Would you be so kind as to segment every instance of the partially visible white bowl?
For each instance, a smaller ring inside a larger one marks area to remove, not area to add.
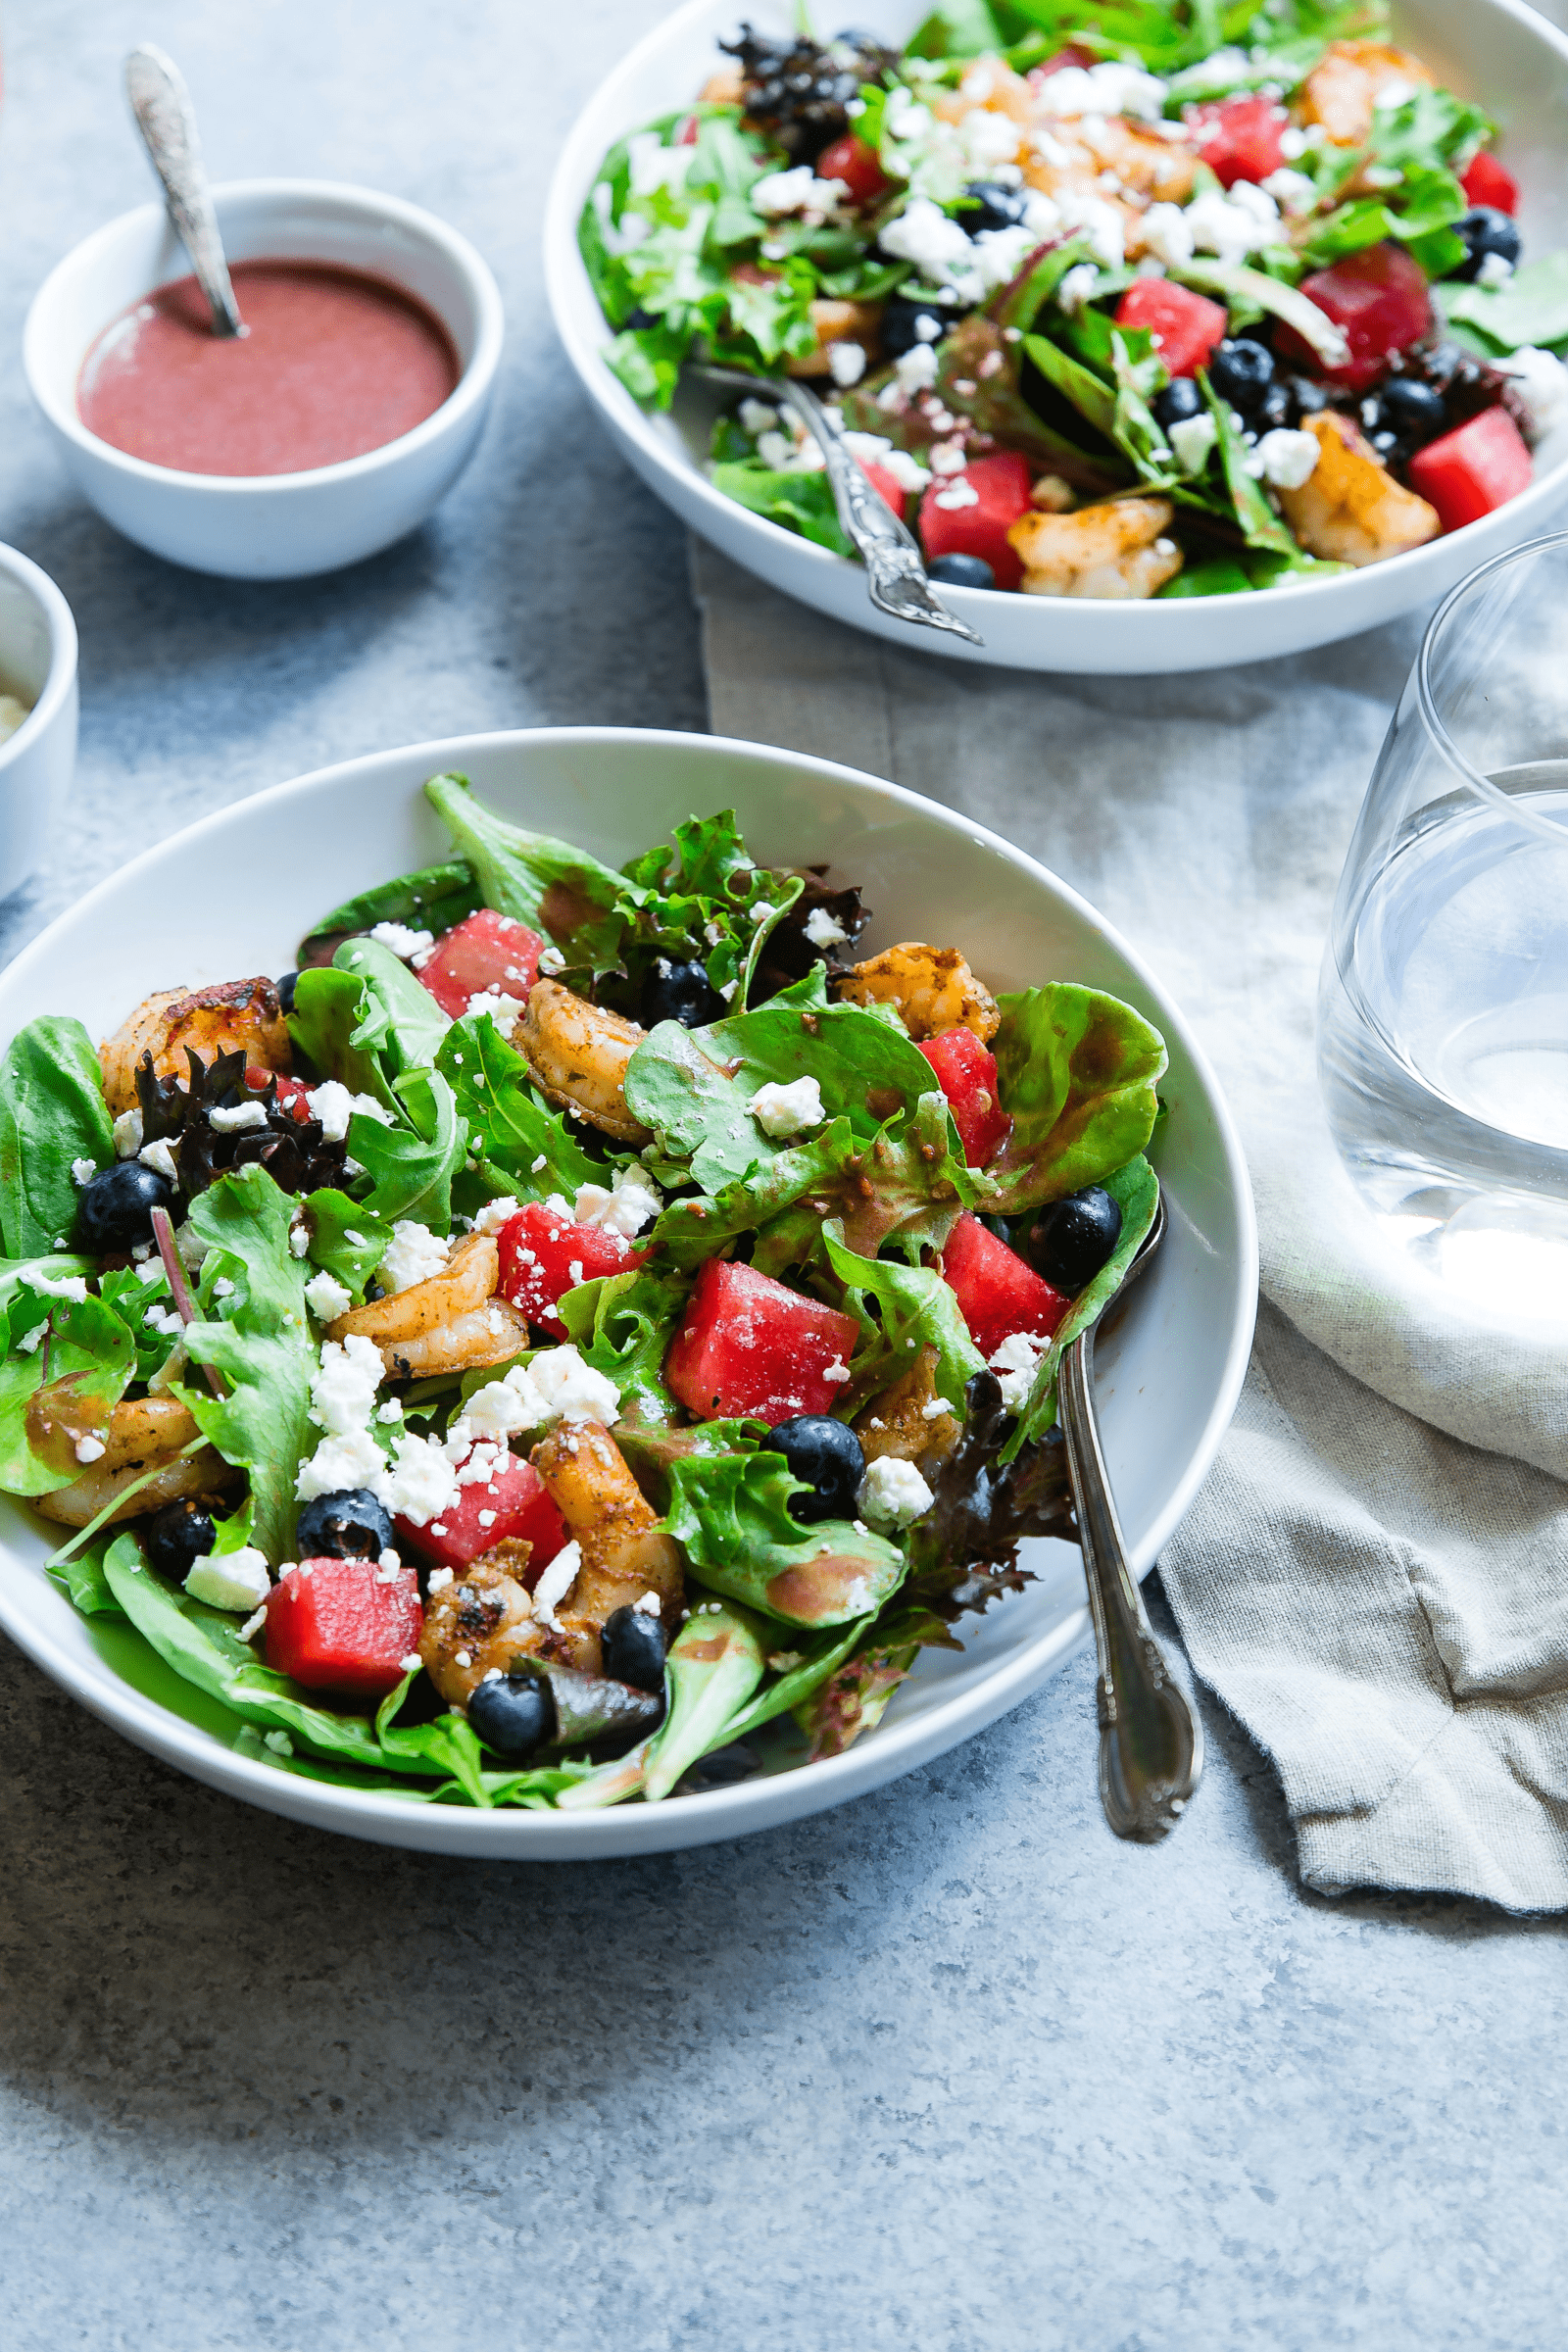
[[[1066,976],[1121,994],[1160,1025],[1171,1054],[1158,1163],[1172,1220],[1161,1255],[1097,1351],[1097,1381],[1109,1471],[1136,1570],[1151,1567],[1204,1478],[1235,1405],[1248,1361],[1255,1306],[1256,1234],[1241,1148],[1217,1087],[1181,1015],[1137,955],[1067,886],[998,837],[915,795],[824,761],[741,742],[630,730],[578,728],[451,739],[349,761],[241,802],[149,851],[57,920],[0,978],[0,1042],[41,1012],[74,1013],[100,1037],[151,989],[282,969],[320,911],[372,882],[449,855],[449,843],[418,788],[430,773],[457,768],[510,817],[574,840],[616,865],[691,814],[733,806],[753,852],[765,862],[828,861],[839,876],[863,883],[876,912],[870,947],[918,936],[959,944],[996,988]],[[928,1652],[877,1730],[841,1756],[725,1789],[586,1815],[472,1811],[323,1786],[234,1753],[202,1701],[112,1623],[79,1617],[42,1572],[52,1543],[25,1504],[0,1496],[0,1624],[66,1690],[135,1741],[197,1778],[272,1811],[361,1838],[464,1855],[546,1859],[655,1851],[737,1836],[825,1808],[890,1780],[965,1739],[1031,1692],[1088,1638],[1081,1561],[1074,1546],[1032,1541],[1024,1550],[1041,1581],[960,1626],[961,1652]],[[179,909],[174,924],[148,925],[148,905]],[[1085,1725],[1085,1786],[1096,1770],[1093,1729]]]
[[[31,708],[23,725],[0,748],[0,903],[21,887],[39,864],[46,843],[62,812],[74,773],[77,735],[77,636],[72,612],[59,588],[35,564],[10,547],[0,546],[0,691],[12,693]]]
[[[1116,604],[942,588],[942,598],[982,635],[984,647],[891,620],[871,607],[860,567],[746,511],[711,488],[704,469],[710,428],[721,399],[695,386],[683,387],[672,415],[644,413],[603,361],[610,335],[576,245],[577,220],[605,155],[614,142],[663,113],[689,105],[718,61],[715,43],[749,16],[762,31],[794,32],[797,17],[789,0],[689,0],[617,64],[574,124],[553,180],[545,230],[547,284],[558,332],[598,415],[630,466],[688,524],[759,576],[831,616],[916,650],[964,662],[1055,672],[1146,673],[1195,670],[1299,652],[1366,629],[1438,598],[1484,559],[1544,530],[1568,494],[1568,422],[1558,425],[1538,449],[1533,487],[1496,513],[1426,547],[1353,574],[1232,597]],[[1501,125],[1500,151],[1523,187],[1521,220],[1529,256],[1568,244],[1568,37],[1517,0],[1395,0],[1393,37],[1424,58],[1447,85],[1483,104]],[[922,0],[868,0],[855,11],[855,24],[900,44],[926,13]]]
[[[458,353],[461,378],[448,400],[413,431],[357,459],[306,472],[254,477],[214,476],[164,468],[126,454],[87,431],[77,413],[76,390],[83,359],[102,330],[144,294],[190,271],[187,258],[162,205],[153,202],[104,226],[68,254],[39,288],[24,323],[24,360],[29,386],[66,466],[84,496],[117,529],[153,552],[197,570],[243,578],[300,578],[353,564],[395,542],[426,519],[473,455],[488,411],[505,333],[502,303],[492,272],[469,242],[431,214],[394,197],[339,183],[276,179],[229,183],[213,191],[228,260],[288,259],[329,263],[388,278],[419,299],[444,323]]]

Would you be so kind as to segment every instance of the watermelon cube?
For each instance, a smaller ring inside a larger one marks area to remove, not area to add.
[[[710,1259],[702,1268],[682,1324],[665,1357],[664,1377],[669,1390],[690,1411],[702,1418],[757,1417],[771,1426],[798,1415],[828,1413],[837,1400],[860,1328],[856,1319],[741,1263]]]
[[[918,1044],[917,1049],[930,1063],[951,1107],[968,1166],[984,1167],[1010,1133],[1011,1121],[1001,1107],[998,1064],[990,1050],[967,1028],[955,1028]]]
[[[1191,377],[1207,363],[1213,349],[1228,333],[1226,308],[1166,278],[1141,278],[1125,290],[1117,306],[1114,322],[1123,329],[1146,329],[1170,377]]]
[[[1006,1339],[1021,1332],[1049,1339],[1067,1312],[1072,1302],[1043,1278],[972,1213],[964,1211],[954,1228],[942,1259],[942,1274],[954,1290],[974,1343],[988,1363]]]
[[[1401,246],[1386,240],[1302,278],[1300,289],[1342,328],[1350,349],[1347,364],[1327,369],[1294,328],[1281,323],[1275,334],[1276,352],[1307,366],[1330,381],[1353,391],[1363,390],[1384,373],[1391,356],[1424,340],[1432,326],[1432,311],[1426,275]]]
[[[1008,529],[1030,510],[1031,475],[1024,458],[1013,451],[974,459],[960,474],[934,477],[922,497],[918,529],[927,560],[954,553],[977,556],[991,566],[998,590],[1016,590],[1022,578],[1022,561],[1006,540]]]
[[[1275,101],[1257,94],[1188,108],[1185,119],[1198,134],[1198,155],[1227,188],[1239,180],[1261,182],[1284,164],[1280,136],[1289,120],[1285,109]]]
[[[905,517],[906,494],[891,472],[884,466],[873,461],[861,460],[861,468],[875,489],[901,520]]]
[[[422,1612],[415,1570],[405,1567],[388,1576],[370,1559],[322,1557],[288,1567],[267,1600],[266,1650],[268,1666],[310,1689],[328,1689],[368,1700],[379,1699],[402,1680],[404,1658],[417,1649],[422,1629]]]
[[[493,992],[524,1004],[537,974],[539,956],[548,942],[522,923],[489,909],[480,909],[444,934],[415,974],[451,1018],[461,1018],[475,996]]]
[[[533,1465],[489,1441],[481,1441],[459,1465],[459,1496],[423,1526],[398,1515],[394,1521],[400,1549],[415,1548],[440,1566],[461,1570],[505,1540],[522,1540],[534,1546],[524,1581],[530,1587],[568,1540],[564,1521]],[[463,1479],[469,1468],[489,1471],[489,1476]]]
[[[1513,215],[1517,210],[1519,191],[1517,182],[1494,155],[1483,150],[1475,156],[1460,176],[1460,183],[1468,204],[1474,208],[1490,208]]]
[[[1477,520],[1509,501],[1530,485],[1534,473],[1530,452],[1510,415],[1502,407],[1493,407],[1416,452],[1405,468],[1410,486],[1436,509],[1446,533]]]
[[[502,1226],[497,1236],[500,1258],[499,1292],[536,1326],[560,1340],[566,1337],[566,1327],[555,1310],[556,1303],[566,1292],[591,1279],[636,1270],[648,1255],[612,1229],[578,1223],[568,1212],[532,1202]]]

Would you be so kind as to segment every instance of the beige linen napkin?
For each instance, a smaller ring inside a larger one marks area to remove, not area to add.
[[[1501,1336],[1387,1253],[1346,1178],[1322,1120],[1312,1050],[1316,975],[1334,891],[1357,808],[1419,637],[1419,620],[1275,664],[1166,678],[1035,676],[959,664],[832,624],[694,545],[713,732],[791,747],[882,774],[995,827],[1080,889],[1139,946],[1194,1022],[1239,1118],[1258,1202],[1264,1303],[1249,1385],[1217,1467],[1160,1567],[1195,1666],[1276,1761],[1297,1830],[1302,1878],[1323,1891],[1364,1885],[1476,1893],[1515,1909],[1568,1908],[1568,1351],[1550,1330]]]

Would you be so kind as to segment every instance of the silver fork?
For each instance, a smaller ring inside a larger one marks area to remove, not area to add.
[[[951,632],[979,647],[985,643],[975,630],[941,605],[932,591],[916,540],[874,488],[846,446],[829,411],[805,385],[791,378],[771,379],[701,362],[694,371],[707,380],[738,388],[792,411],[821,448],[840,521],[863,560],[872,604],[895,619]]]

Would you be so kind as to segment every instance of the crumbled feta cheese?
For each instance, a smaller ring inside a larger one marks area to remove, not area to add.
[[[392,1236],[377,1271],[384,1292],[397,1295],[443,1271],[450,1255],[452,1243],[414,1220],[396,1220]]]
[[[98,1171],[96,1164],[92,1159],[84,1157],[73,1158],[71,1169],[73,1181],[77,1187],[83,1187],[90,1183]]]
[[[930,479],[929,471],[906,452],[895,450],[891,442],[881,436],[851,431],[843,434],[844,443],[861,465],[876,464],[889,473],[906,493],[922,490]]]
[[[866,353],[861,345],[852,341],[837,341],[827,345],[827,357],[833,381],[842,389],[849,389],[858,382],[866,370]]]
[[[1394,111],[1407,103],[1416,93],[1415,85],[1402,76],[1396,75],[1383,83],[1373,95],[1372,105],[1375,112]]]
[[[137,1155],[139,1161],[173,1184],[177,1184],[179,1173],[168,1139],[161,1138],[141,1148]]]
[[[1310,176],[1287,166],[1276,170],[1259,183],[1287,217],[1294,219],[1304,218],[1315,209],[1318,199],[1316,184]]]
[[[960,222],[949,217],[929,196],[912,195],[904,213],[881,229],[878,242],[883,253],[895,259],[910,261],[934,285],[948,285],[962,297],[975,300],[983,290],[972,241]]]
[[[392,1124],[390,1115],[371,1095],[354,1093],[338,1081],[330,1080],[307,1092],[307,1101],[311,1115],[320,1123],[324,1140],[331,1142],[344,1141],[348,1135],[350,1119],[355,1113],[372,1118],[383,1124]]]
[[[1202,471],[1217,439],[1217,426],[1213,416],[1206,412],[1179,419],[1166,428],[1166,435],[1178,465],[1186,474],[1195,475]]]
[[[642,1594],[632,1605],[635,1611],[656,1617],[662,1615],[662,1601],[659,1592],[650,1590]]]
[[[617,1414],[621,1392],[612,1381],[584,1363],[576,1347],[568,1343],[536,1355],[528,1370],[548,1419],[569,1421],[591,1419],[610,1424]]]
[[[745,432],[755,440],[763,432],[776,429],[780,422],[779,411],[769,404],[749,396],[741,401],[738,414],[740,422]]]
[[[208,1112],[209,1121],[215,1132],[221,1134],[233,1133],[268,1127],[268,1107],[257,1099],[229,1106],[214,1105]]]
[[[942,1396],[934,1396],[921,1407],[921,1417],[929,1421],[951,1414],[952,1408]]]
[[[661,1214],[663,1199],[639,1167],[617,1169],[611,1190],[590,1184],[578,1188],[574,1207],[575,1221],[614,1232],[630,1240]]]
[[[933,502],[936,507],[948,511],[956,511],[980,504],[979,495],[973,485],[960,475],[936,494]]]
[[[1092,296],[1100,278],[1101,271],[1095,264],[1084,263],[1076,265],[1065,272],[1056,289],[1056,301],[1059,308],[1069,316],[1075,315]]]
[[[869,1466],[858,1492],[858,1504],[867,1519],[901,1527],[908,1525],[928,1511],[935,1499],[932,1491],[914,1464],[891,1455],[878,1456]]]
[[[313,1418],[330,1436],[346,1435],[365,1428],[375,1403],[376,1393],[385,1375],[380,1351],[370,1340],[353,1333],[341,1343],[327,1342],[322,1346],[320,1365],[312,1386]]]
[[[377,1567],[382,1570],[396,1570],[402,1566],[401,1556],[395,1549],[388,1547],[379,1554],[377,1560]]]
[[[348,1311],[352,1303],[352,1293],[328,1271],[322,1270],[304,1286],[304,1296],[308,1305],[320,1321],[329,1322]]]
[[[848,930],[824,907],[818,906],[811,909],[804,925],[805,937],[814,946],[824,949],[848,941]]]
[[[120,1114],[114,1121],[112,1133],[117,1155],[122,1159],[138,1156],[143,1141],[143,1115],[139,1107],[134,1107]]]
[[[308,1224],[302,1217],[296,1215],[289,1226],[288,1244],[291,1254],[297,1258],[304,1258],[309,1249],[311,1236]]]
[[[1140,221],[1140,232],[1145,251],[1170,268],[1178,268],[1193,259],[1194,247],[1193,233],[1183,207],[1163,201],[1151,206]]]
[[[404,1409],[400,1400],[393,1398],[377,1407],[373,1417],[378,1424],[388,1425],[402,1419]]]
[[[37,1296],[52,1297],[78,1302],[84,1302],[88,1295],[86,1278],[78,1275],[48,1276],[28,1270],[21,1275],[21,1282]]]
[[[537,968],[539,972],[548,975],[556,974],[565,968],[566,960],[564,952],[552,943],[541,951],[538,960]]]
[[[251,1642],[267,1623],[267,1609],[265,1601],[246,1621],[238,1630],[241,1641]]]
[[[1513,379],[1516,394],[1526,413],[1530,428],[1538,438],[1549,432],[1568,416],[1568,368],[1548,350],[1526,345],[1494,364]]]
[[[218,1609],[250,1612],[268,1597],[271,1581],[266,1556],[254,1546],[242,1546],[229,1553],[197,1559],[184,1579],[184,1589],[192,1597]]]
[[[1283,241],[1283,225],[1277,205],[1261,188],[1246,180],[1237,180],[1226,194],[1210,189],[1199,196],[1186,209],[1186,221],[1196,249],[1212,252],[1225,264],[1240,264],[1253,251]]]
[[[101,1458],[107,1449],[104,1440],[88,1432],[75,1440],[74,1448],[76,1460],[83,1464],[89,1464]]]
[[[1314,471],[1320,455],[1320,446],[1315,436],[1308,431],[1275,428],[1262,435],[1256,445],[1255,457],[1260,463],[1261,477],[1275,487],[1294,490],[1302,486]]]
[[[401,1673],[408,1674],[418,1671],[423,1663],[419,1651],[416,1650],[408,1653],[399,1660]]]
[[[1494,252],[1485,254],[1474,274],[1474,282],[1489,289],[1494,289],[1507,284],[1514,274],[1514,264],[1503,255]]]
[[[581,1546],[575,1540],[559,1551],[543,1572],[533,1592],[533,1614],[554,1630],[561,1631],[555,1608],[574,1584],[581,1567]]]
[[[956,441],[936,443],[928,452],[931,473],[938,478],[950,478],[962,472],[967,465],[967,457],[962,445]]]
[[[489,1013],[503,1037],[510,1038],[526,1009],[525,1001],[506,994],[495,986],[468,999],[466,1009],[467,1016]]]
[[[36,1324],[20,1338],[16,1344],[19,1351],[30,1354],[36,1351],[49,1328],[47,1319]]]
[[[766,217],[778,218],[812,207],[816,201],[815,192],[821,186],[811,165],[806,164],[791,169],[766,174],[755,181],[747,195],[754,209]]]
[[[141,1283],[150,1285],[161,1281],[165,1275],[161,1259],[155,1255],[135,1267],[137,1278]]]
[[[895,375],[900,388],[911,396],[936,384],[939,365],[937,351],[931,343],[917,342],[895,361]]]
[[[441,1567],[431,1571],[427,1580],[427,1592],[433,1597],[451,1587],[455,1580],[455,1572],[450,1568]]]
[[[763,922],[770,921],[776,915],[777,909],[773,905],[765,901],[760,901],[754,905],[749,913],[749,919],[756,926],[760,926]]]
[[[405,960],[434,946],[433,935],[429,930],[414,929],[394,921],[380,921],[371,928],[368,937],[387,948],[395,956]]]
[[[626,144],[630,194],[635,197],[649,196],[665,187],[676,188],[684,185],[697,149],[691,145],[666,145],[657,131],[643,131],[631,135]]]
[[[1017,275],[1040,242],[1039,238],[1024,221],[1001,229],[981,230],[973,239],[975,263],[984,287],[989,292],[1000,288]]]
[[[183,1329],[182,1319],[177,1310],[155,1304],[144,1310],[143,1322],[145,1326],[166,1337],[177,1336]]]
[[[818,1081],[808,1076],[787,1084],[769,1082],[760,1087],[746,1106],[766,1135],[775,1139],[791,1136],[820,1125],[825,1116]]]
[[[1097,115],[1105,118],[1127,116],[1153,122],[1162,117],[1168,94],[1168,84],[1136,65],[1105,61],[1087,68],[1065,66],[1033,86],[1035,112],[1050,118],[1074,118]]]
[[[1049,1341],[1026,1332],[1011,1334],[1003,1342],[990,1360],[990,1368],[999,1375],[1004,1405],[1010,1412],[1021,1411],[1027,1400],[1041,1360],[1049,1348]]]
[[[459,1499],[459,1485],[456,1468],[441,1442],[406,1432],[394,1437],[395,1460],[390,1469],[384,1468],[379,1488],[380,1497],[390,1512],[423,1528]]]
[[[503,1196],[486,1203],[472,1222],[472,1231],[493,1236],[519,1211],[519,1202],[514,1196]]]
[[[850,1381],[852,1374],[849,1366],[840,1358],[836,1358],[824,1370],[821,1376],[824,1381],[832,1385],[838,1385]]]

